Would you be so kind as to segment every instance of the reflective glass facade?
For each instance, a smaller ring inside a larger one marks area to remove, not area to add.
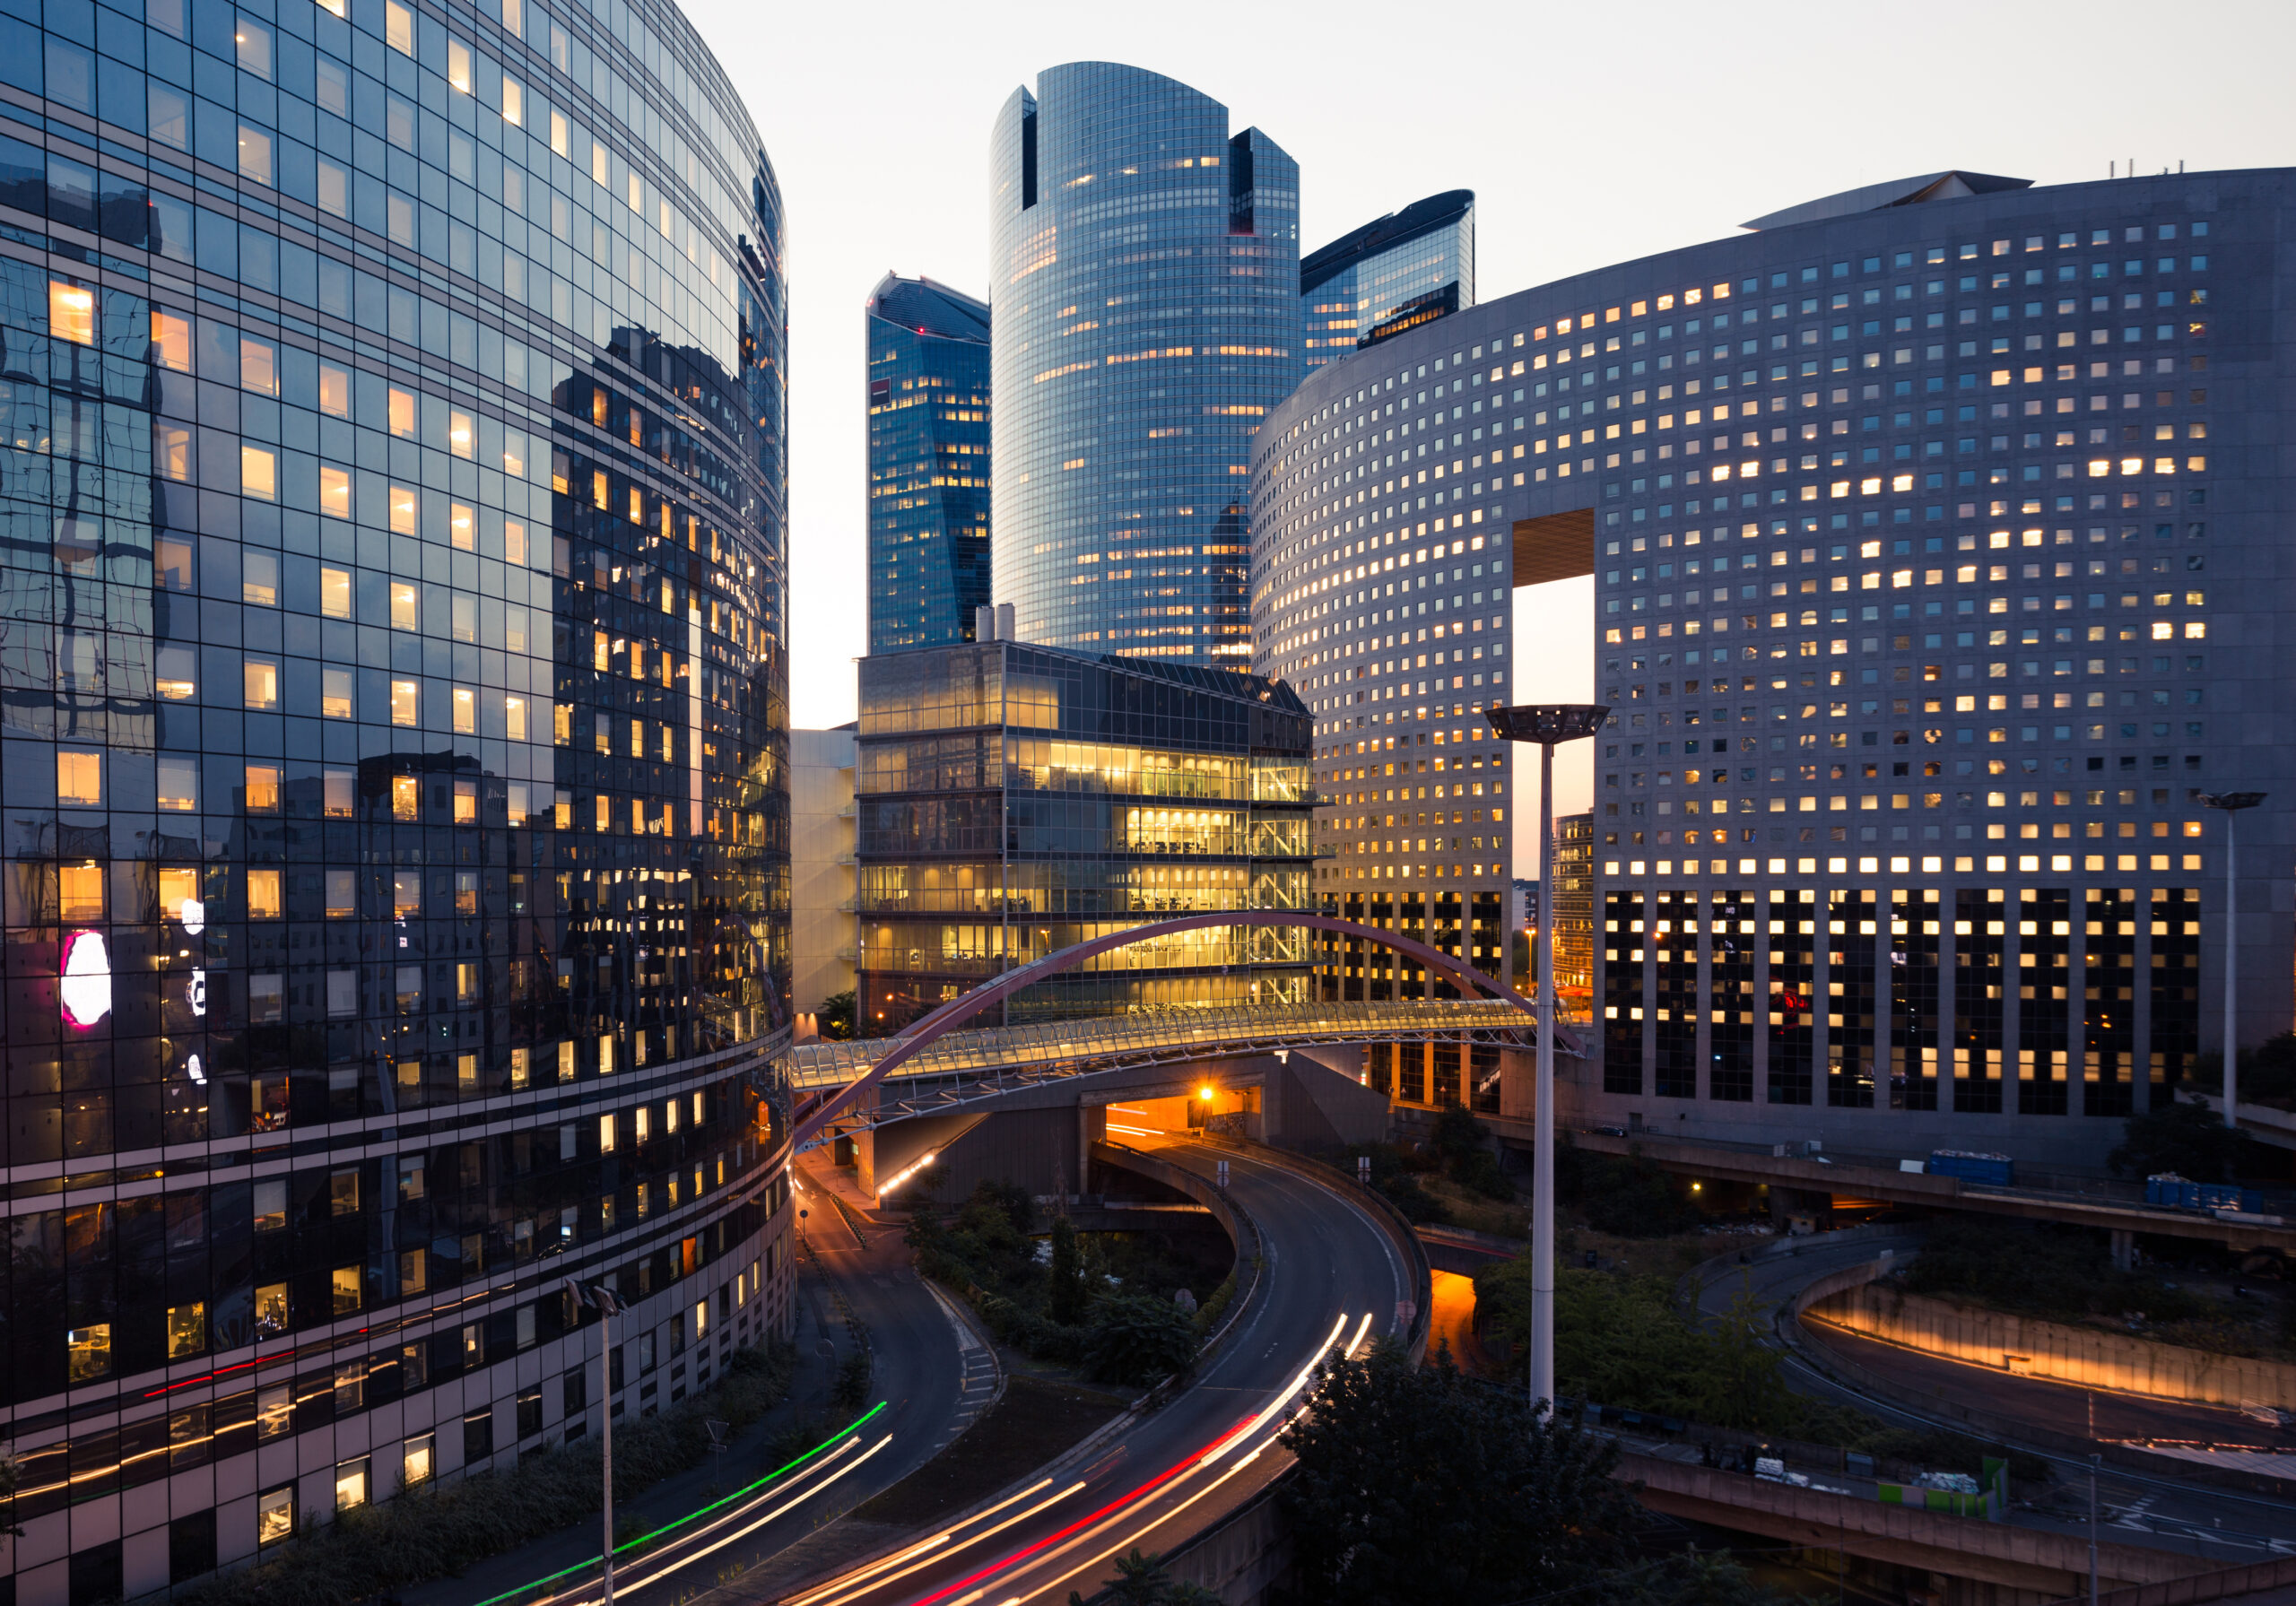
[[[927,279],[909,280],[888,274],[873,291],[865,317],[868,355],[868,643],[872,653],[972,640],[975,609],[990,603],[990,313],[986,304]]]
[[[1246,590],[1251,538],[1247,479],[1253,431],[1292,388],[1299,377],[1298,169],[1292,160],[1256,128],[1229,135],[1227,109],[1177,82],[1115,63],[1073,63],[1043,72],[1035,92],[1017,89],[997,116],[991,147],[992,308],[996,407],[995,570],[997,602],[1014,603],[1019,637],[1052,645],[1243,668],[1251,654]]]
[[[1358,229],[1303,258],[1300,266],[1304,367],[1313,369],[1474,303],[1474,195],[1460,189],[1431,196]]]
[[[1431,696],[1459,655],[1456,597],[1498,602],[1506,586],[1592,573],[1597,631],[1592,689],[1613,721],[1594,742],[1595,995],[1604,1063],[1579,1085],[1587,1121],[1691,1123],[1756,1139],[1790,1106],[1801,1133],[1866,1146],[2011,1148],[2022,1160],[2100,1166],[2126,1113],[2169,1096],[2213,1040],[2223,935],[2224,823],[2197,800],[2221,788],[2268,794],[2239,824],[2244,865],[2285,852],[2292,813],[2277,623],[2295,602],[2275,553],[2286,350],[2263,310],[2286,300],[2296,265],[2267,225],[2296,179],[2272,169],[2039,187],[1981,174],[1938,173],[1791,208],[1733,238],[1610,267],[1483,304],[1310,377],[1266,426],[1255,473],[1257,665],[1299,686],[1319,722],[1320,886],[1439,877],[1448,856],[1403,833],[1402,773],[1473,731]],[[2282,1030],[2290,1014],[2290,888],[2267,875],[2240,898],[2241,1037]],[[1451,364],[1448,463],[1417,457],[1438,362]],[[1738,998],[1679,1020],[1691,963]],[[1554,693],[1491,678],[1484,697],[1534,702]],[[1433,546],[1439,484],[1451,490],[1449,551]]]
[[[857,777],[860,1001],[865,1033],[877,1037],[1014,966],[1127,927],[1213,909],[1310,907],[1308,717],[1291,690],[1241,673],[1080,655],[1000,642],[864,658]],[[1212,928],[1106,954],[1090,967],[1020,992],[1004,1006],[1008,1023],[1207,1004],[1306,1002],[1310,947],[1303,932]]]
[[[787,1307],[775,1128],[749,1072],[787,1020],[782,287],[778,190],[746,115],[682,17],[665,5],[491,0],[476,13],[389,0],[252,0],[241,9],[153,0],[133,14],[60,0],[0,18],[0,335],[5,344],[0,731],[10,1198],[4,1429],[21,1465],[10,1585],[18,1602],[136,1595],[248,1557],[339,1509],[596,1430],[561,1279],[610,1280],[634,1307],[622,1409],[648,1410],[703,1383],[726,1341],[758,1338]]]

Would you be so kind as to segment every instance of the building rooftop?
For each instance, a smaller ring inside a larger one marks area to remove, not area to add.
[[[1936,200],[2031,187],[2033,180],[1952,169],[1866,186],[1800,204],[1744,222],[1741,227],[1752,230],[1770,230]]]
[[[925,277],[908,279],[889,272],[872,291],[867,305],[869,315],[933,337],[987,343],[990,337],[990,308],[987,303]]]
[[[1304,257],[1300,265],[1300,293],[1309,293],[1361,259],[1433,231],[1457,220],[1472,208],[1474,197],[1472,189],[1456,189],[1427,197],[1349,232]]]

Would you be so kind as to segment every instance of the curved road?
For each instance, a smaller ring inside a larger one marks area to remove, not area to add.
[[[795,1341],[808,1354],[840,1362],[856,1346],[846,1319],[848,1313],[866,1327],[874,1359],[870,1399],[877,1406],[862,1423],[780,1477],[768,1478],[774,1464],[736,1464],[725,1470],[748,1489],[686,1521],[674,1534],[615,1563],[615,1603],[685,1599],[735,1565],[747,1567],[787,1549],[885,1489],[929,1460],[981,1412],[994,1395],[997,1375],[992,1351],[938,1292],[918,1278],[900,1230],[853,1217],[823,1188],[813,1185],[801,1161],[796,1191],[804,1219]],[[591,1606],[602,1598],[595,1561],[546,1584],[484,1596],[485,1606]]]
[[[2291,1553],[2286,1536],[2296,1528],[2296,1506],[2268,1496],[2202,1486],[2114,1466],[2100,1471],[2097,1480],[2102,1536],[2124,1542],[2148,1543],[2207,1558],[2217,1566],[2234,1566]],[[1918,1235],[1902,1238],[1866,1239],[1834,1247],[1818,1238],[1802,1240],[1798,1253],[1757,1259],[1747,1268],[1730,1267],[1699,1289],[1700,1313],[1718,1318],[1745,1285],[1765,1307],[1783,1308],[1801,1289],[1829,1272],[1874,1258],[1886,1247],[1902,1254],[1918,1246]],[[1962,1436],[1987,1437],[1968,1422],[1930,1415],[1886,1397],[1860,1392],[1825,1375],[1782,1344],[1785,1380],[1797,1393],[1849,1406],[1900,1426],[1945,1429]],[[1879,1370],[1900,1362],[1923,1362],[1960,1375],[1960,1393],[1983,1392],[1993,1385],[2031,1381],[1866,1344],[1855,1358]],[[2085,1492],[2088,1460],[2022,1443],[2013,1430],[1999,1437],[2050,1463],[2066,1487]],[[2018,1525],[2085,1534],[2087,1523],[2037,1510],[2020,1510],[2010,1519]],[[1829,1332],[1808,1341],[1832,1348],[1843,1335]],[[2100,1402],[2100,1428],[2110,1428]],[[1940,1389],[1938,1382],[1924,1376],[1922,1385]],[[1888,1350],[1879,1365],[1872,1350]]]
[[[1133,1548],[1165,1551],[1261,1489],[1288,1459],[1271,1441],[1300,1398],[1318,1357],[1363,1347],[1375,1336],[1408,1328],[1411,1274],[1394,1242],[1374,1217],[1344,1191],[1253,1156],[1215,1152],[1185,1141],[1155,1145],[1158,1156],[1210,1177],[1220,1157],[1231,1162],[1231,1194],[1258,1227],[1265,1261],[1260,1287],[1214,1357],[1170,1405],[1135,1424],[1122,1438],[1099,1446],[1087,1465],[1003,1494],[987,1509],[936,1534],[925,1534],[878,1560],[789,1597],[792,1606],[936,1606],[946,1603],[1065,1602],[1072,1589],[1088,1595],[1113,1576],[1109,1559]],[[719,1602],[763,1599],[735,1581],[700,1598]]]

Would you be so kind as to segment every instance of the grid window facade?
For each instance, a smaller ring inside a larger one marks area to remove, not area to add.
[[[992,136],[991,210],[996,482],[993,512],[996,599],[1014,605],[1020,638],[1060,647],[1245,669],[1253,657],[1247,594],[1252,535],[1247,477],[1255,431],[1295,385],[1300,370],[1299,172],[1293,161],[1257,128],[1230,135],[1226,108],[1170,78],[1110,63],[1078,63],[1050,68],[1005,102]]]
[[[613,1283],[637,1327],[702,1286],[745,1289],[748,1340],[787,1324],[788,1273],[774,1117],[735,1064],[770,1046],[787,1021],[784,364],[779,197],[746,113],[681,14],[660,4],[252,4],[236,13],[162,0],[125,13],[52,0],[0,19],[0,320],[10,356],[0,505],[12,535],[0,565],[0,900],[12,975],[0,1011],[11,1078],[4,1159],[14,1198],[1,1409],[18,1468],[11,1599],[147,1593],[239,1559],[303,1523],[582,1430],[518,1387],[581,1364],[566,1274]]]
[[[887,276],[873,292],[865,318],[868,352],[868,644],[873,653],[974,640],[976,609],[990,603],[991,395],[987,305],[934,282]]]
[[[1937,1023],[1900,1046],[1875,959],[1869,1043],[1801,1023],[1824,1062],[1892,1085],[1871,1107],[1919,1116],[1910,1144],[2008,1143],[2030,1122],[2028,1156],[2101,1166],[2109,1126],[2046,1117],[2087,1110],[2085,933],[2036,933],[2030,1012],[2022,933],[1946,930],[1968,894],[2047,892],[2082,910],[2097,889],[2205,890],[2224,872],[2225,828],[2198,801],[2216,789],[2268,794],[2241,822],[2242,848],[2271,857],[2291,838],[2271,622],[2289,606],[2271,522],[2281,351],[2266,317],[2296,273],[2279,240],[2243,221],[2283,204],[2295,177],[2270,169],[2042,187],[1969,173],[1909,187],[1898,205],[1839,195],[1762,219],[1750,232],[1484,301],[1312,372],[1263,430],[1255,464],[1255,629],[1260,667],[1298,684],[1319,719],[1319,884],[1433,879],[1451,861],[1419,845],[1419,746],[1465,728],[1479,667],[1484,700],[1546,700],[1457,651],[1458,619],[1436,640],[1435,598],[1475,602],[1500,520],[1511,583],[1593,576],[1594,699],[1613,711],[1594,742],[1593,863],[1598,897],[1615,887],[1857,893],[1937,908]],[[2181,997],[2210,985],[2226,921],[2240,923],[2239,1035],[2256,1041],[2286,1021],[2291,996],[2289,890],[2274,882],[2257,906],[2140,921],[2130,1055],[2145,1055],[2139,1110],[2185,1078],[2215,1020]],[[1446,403],[1447,473],[1419,483],[1420,369],[1469,368]],[[1794,1102],[1801,1052],[1772,1037],[1761,1056],[1767,1101]],[[2189,976],[2160,984],[2150,927],[2165,923]],[[1864,1102],[1815,1099],[1810,1129],[1848,1133]],[[1583,1116],[1607,1124],[1641,1112],[1591,1090]],[[1913,1068],[1942,1058],[1934,1106]],[[1440,489],[1448,551],[1429,552]],[[1398,805],[1407,745],[1414,809]],[[1857,954],[1823,959],[1827,985]]]

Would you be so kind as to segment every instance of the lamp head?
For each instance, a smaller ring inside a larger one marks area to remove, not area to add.
[[[2254,807],[2264,802],[2267,794],[2260,792],[2239,792],[2218,794],[2198,794],[2195,799],[2204,807],[2231,812]]]
[[[1502,739],[1546,745],[1589,737],[1601,729],[1610,711],[1607,706],[1579,705],[1523,705],[1489,709],[1485,715],[1493,732]]]

